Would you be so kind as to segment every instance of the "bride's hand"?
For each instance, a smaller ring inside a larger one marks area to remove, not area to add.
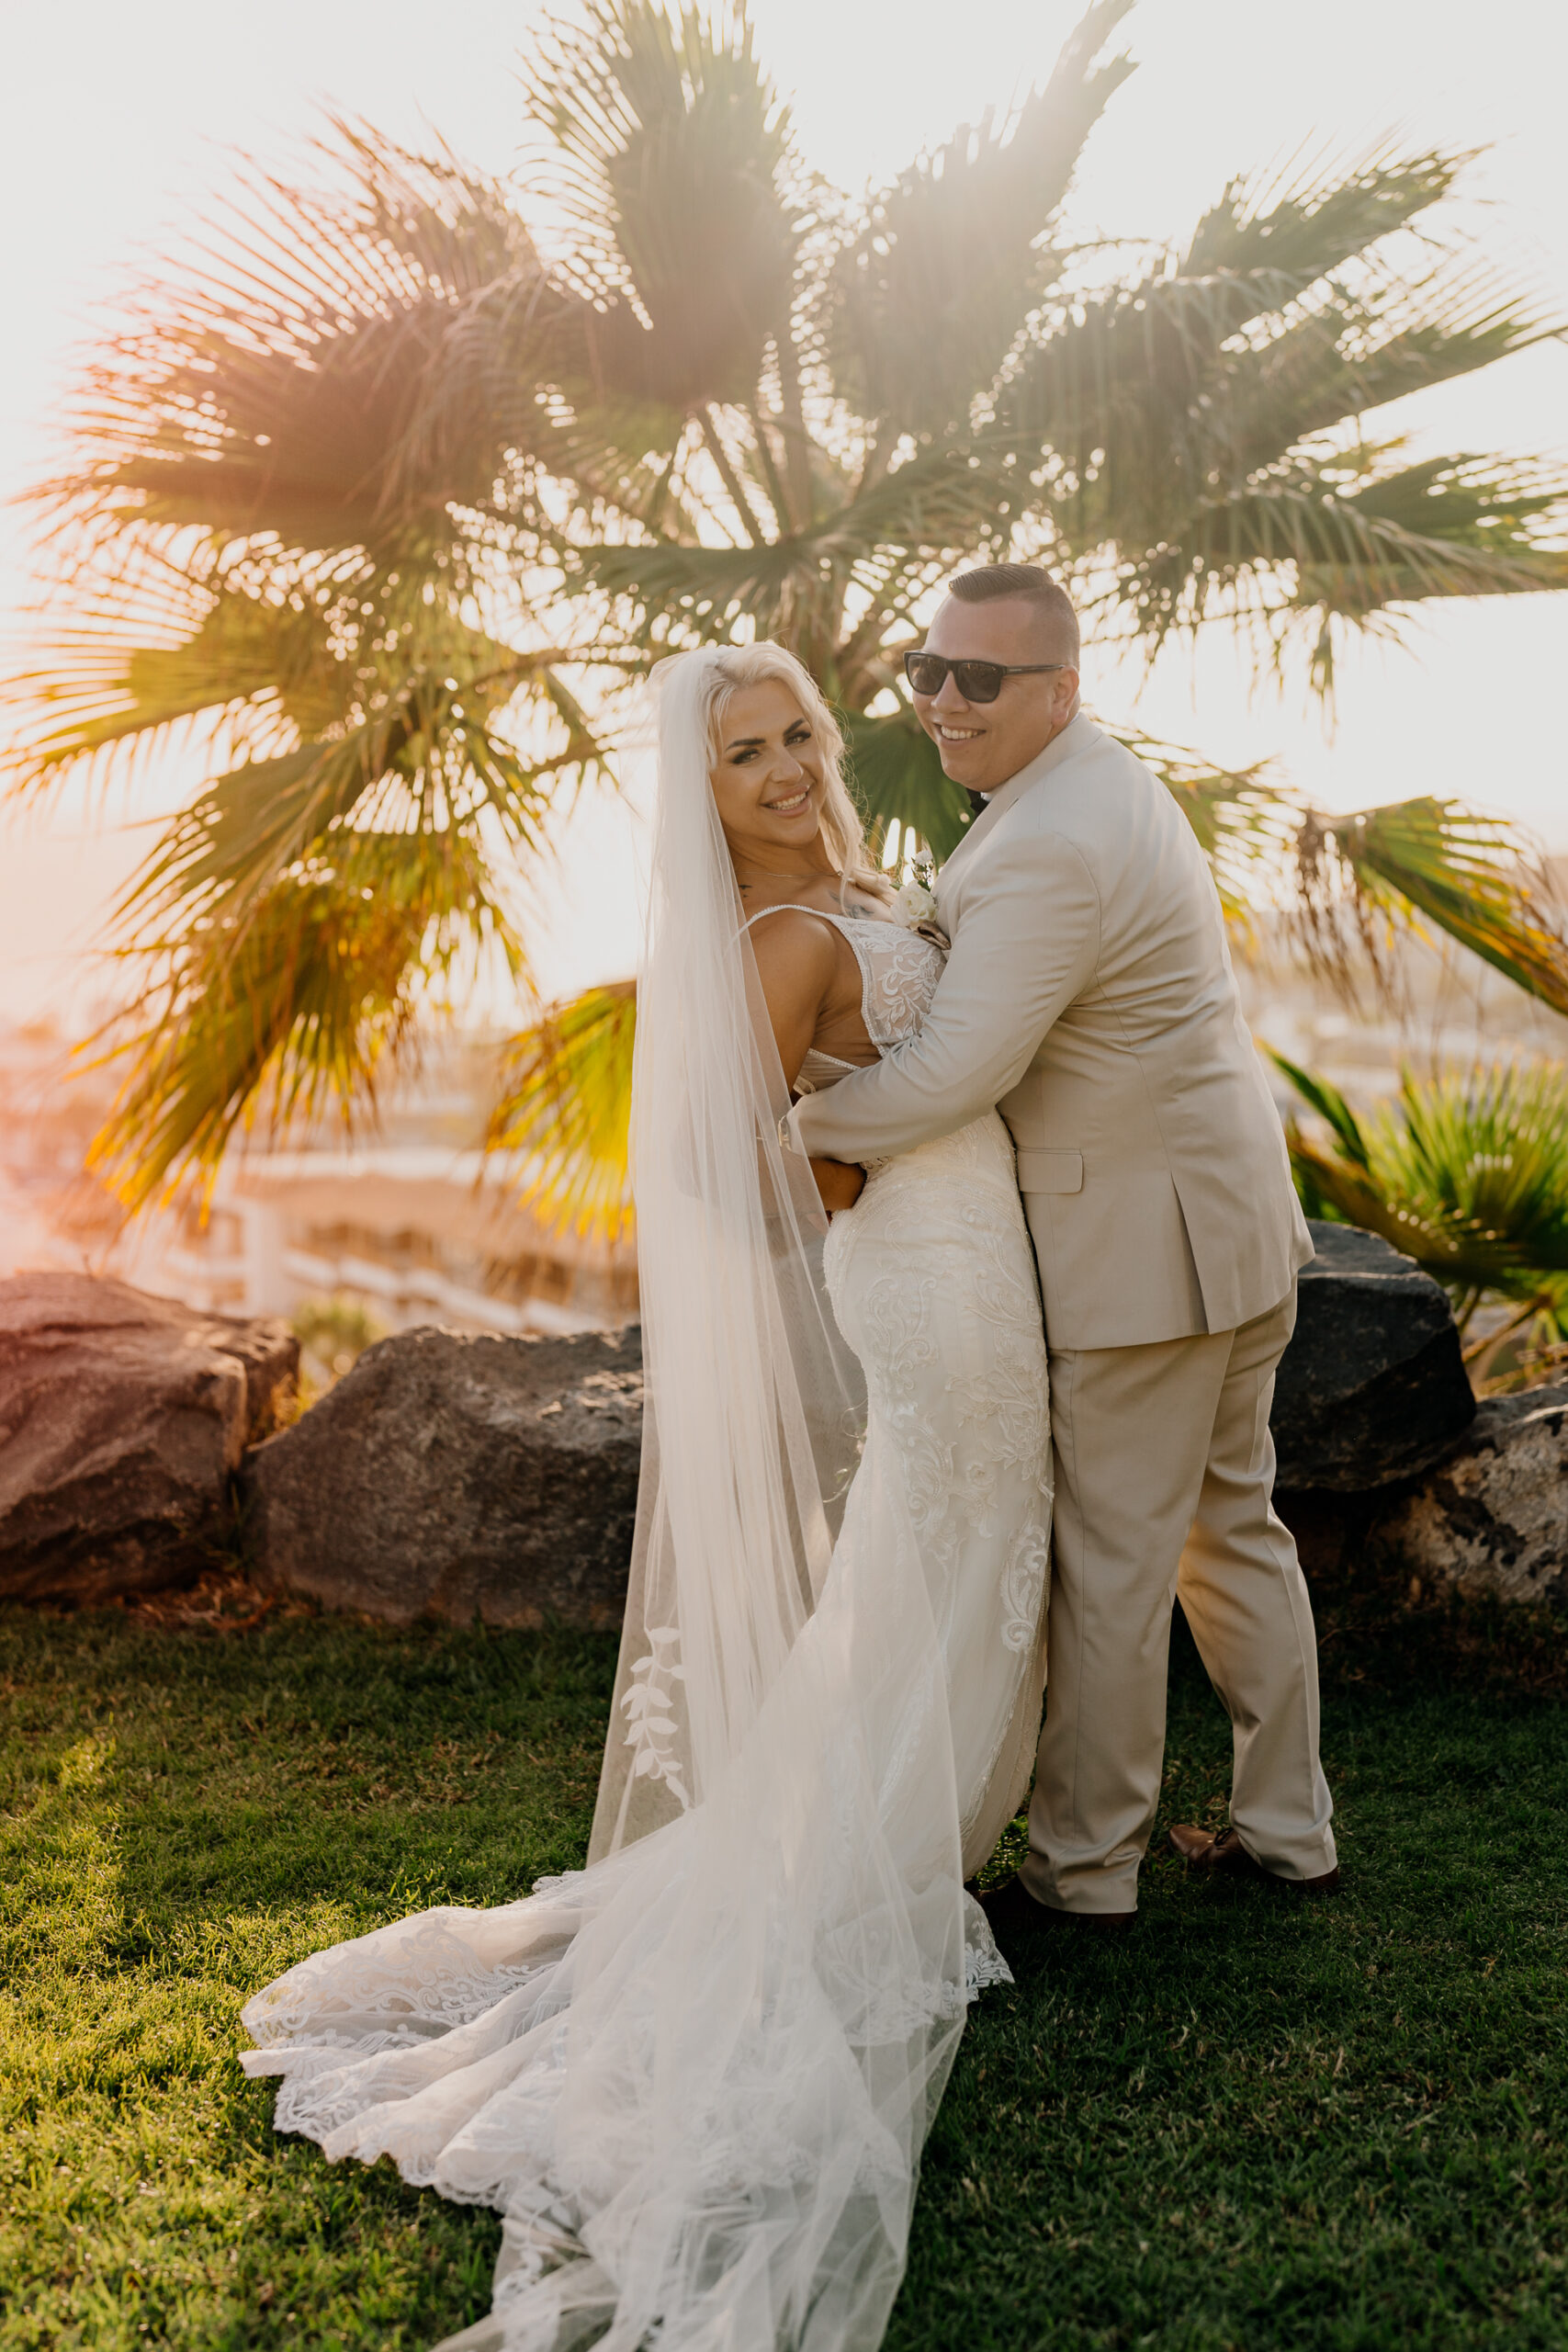
[[[815,1157],[809,1164],[823,1204],[830,1215],[852,1207],[858,1200],[866,1180],[863,1167]]]

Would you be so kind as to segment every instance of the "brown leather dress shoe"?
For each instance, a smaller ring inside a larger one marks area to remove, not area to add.
[[[1131,1928],[1137,1916],[1135,1910],[1101,1914],[1066,1912],[1043,1905],[1032,1896],[1016,1875],[1001,1886],[978,1898],[1004,1955],[1009,1957],[1062,1931],[1106,1935],[1122,1933]]]
[[[1325,1896],[1337,1892],[1341,1882],[1338,1867],[1312,1879],[1295,1880],[1264,1869],[1247,1850],[1234,1826],[1217,1835],[1192,1825],[1178,1825],[1169,1830],[1169,1844],[1188,1867],[1218,1873],[1265,1877],[1300,1897]]]

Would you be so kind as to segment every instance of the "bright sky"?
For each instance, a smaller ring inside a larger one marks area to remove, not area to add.
[[[514,63],[545,10],[491,0],[268,0],[265,8],[227,0],[0,1],[7,74],[0,170],[0,215],[11,224],[0,266],[0,314],[12,321],[0,390],[0,495],[10,496],[50,469],[49,424],[75,348],[134,262],[184,227],[228,176],[235,146],[284,163],[330,104],[416,144],[431,126],[481,166],[509,169],[523,134]],[[1409,143],[1486,146],[1469,180],[1464,231],[1568,318],[1568,187],[1561,96],[1568,83],[1568,14],[1552,0],[1142,0],[1122,32],[1140,65],[1093,139],[1071,211],[1086,233],[1179,236],[1230,177],[1306,147],[1351,155],[1390,130]],[[1370,647],[1345,665],[1332,741],[1297,683],[1257,691],[1225,643],[1167,658],[1150,684],[1088,663],[1088,692],[1100,708],[1236,763],[1274,752],[1323,804],[1344,808],[1432,791],[1506,809],[1568,850],[1562,695],[1568,668],[1568,598],[1530,598],[1434,610],[1400,648]],[[806,153],[840,184],[856,188],[1044,76],[1080,8],[1074,0],[752,0],[761,51],[794,106]],[[0,831],[0,1013],[80,1007],[108,894],[133,861],[135,841],[118,821],[166,808],[197,780],[187,762],[169,759],[106,808],[71,793],[48,815]],[[541,962],[561,989],[630,967],[636,937],[635,818],[615,803],[586,808],[569,830]],[[1423,450],[1549,452],[1568,441],[1568,345],[1554,344],[1409,404],[1398,421]],[[12,640],[28,591],[28,556],[15,517],[0,514],[0,627]]]

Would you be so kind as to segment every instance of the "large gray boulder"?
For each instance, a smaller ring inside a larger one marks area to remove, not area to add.
[[[1311,1229],[1318,1255],[1301,1273],[1296,1329],[1280,1366],[1271,1419],[1280,1489],[1356,1492],[1389,1486],[1424,1472],[1451,1450],[1474,1417],[1475,1406],[1449,1301],[1440,1286],[1387,1242],[1359,1228],[1314,1220]]]
[[[618,1626],[624,1608],[639,1469],[642,1392],[640,1333],[634,1327],[622,1333],[547,1340],[462,1336],[429,1328],[403,1333],[370,1348],[320,1404],[251,1457],[244,1477],[247,1560],[257,1584],[403,1623],[427,1612],[456,1622],[536,1627],[549,1616],[587,1627]]]
[[[280,1402],[293,1392],[299,1351],[285,1323],[231,1319],[85,1274],[34,1272],[0,1282],[0,1597],[94,1603],[189,1580],[233,1534],[231,1482],[247,1444],[267,1434]]]
[[[1429,1583],[1490,1591],[1508,1600],[1568,1601],[1568,1386],[1551,1386],[1483,1400],[1460,1446],[1409,1493],[1388,1502],[1369,1533],[1372,1549]]]

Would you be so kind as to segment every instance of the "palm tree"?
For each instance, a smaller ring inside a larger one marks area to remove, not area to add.
[[[810,171],[755,53],[742,0],[671,14],[660,0],[587,0],[580,20],[547,30],[527,70],[536,155],[516,188],[338,124],[320,187],[263,175],[202,248],[148,288],[86,375],[71,469],[47,487],[73,622],[14,692],[24,707],[13,790],[37,793],[76,763],[121,763],[182,723],[206,730],[213,778],[168,828],[120,907],[118,938],[141,983],[116,1039],[129,1075],[97,1155],[130,1205],[212,1170],[240,1124],[335,1104],[358,1114],[431,994],[476,956],[529,977],[505,876],[541,858],[551,805],[613,766],[635,683],[671,649],[758,631],[792,644],[843,710],[868,818],[945,854],[969,817],[911,715],[898,662],[933,583],[961,560],[1037,555],[1072,582],[1096,629],[1147,651],[1208,626],[1245,629],[1265,661],[1301,639],[1325,694],[1345,631],[1386,628],[1421,600],[1564,587],[1563,481],[1542,468],[1461,456],[1414,464],[1365,421],[1394,398],[1492,364],[1549,331],[1530,310],[1431,231],[1463,157],[1381,150],[1349,171],[1227,186],[1182,245],[1136,253],[1075,246],[1061,213],[1079,153],[1132,62],[1110,45],[1133,0],[1093,0],[1044,86],[854,202]],[[1314,952],[1337,954],[1346,923],[1427,916],[1565,1009],[1568,953],[1508,833],[1430,799],[1330,820],[1299,806],[1261,770],[1237,775],[1141,739],[1205,841],[1233,910],[1290,873]],[[585,1161],[599,1208],[621,1199],[619,1102],[632,1015],[626,989],[599,992],[525,1033],[496,1136],[554,1147],[546,1186],[564,1209]]]

